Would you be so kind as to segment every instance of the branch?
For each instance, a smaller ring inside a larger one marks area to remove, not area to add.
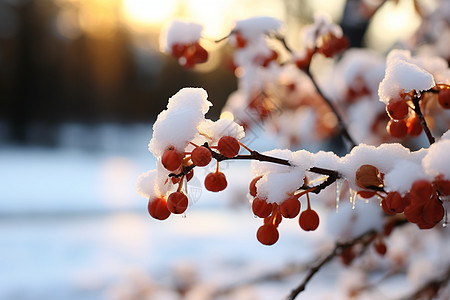
[[[341,132],[346,139],[350,142],[350,149],[354,148],[357,144],[356,143],[350,134],[345,123],[334,105],[324,94],[314,78],[311,73],[308,65],[308,69],[304,72],[308,75],[320,96],[321,96],[338,120],[338,122]]]
[[[336,256],[340,254],[343,249],[360,243],[364,246],[364,247],[359,254],[360,255],[364,253],[368,245],[373,241],[377,234],[376,230],[370,230],[353,239],[345,242],[340,243],[336,243],[332,251],[326,256],[318,261],[318,263],[309,270],[307,275],[300,285],[295,288],[291,292],[287,297],[286,300],[292,300],[296,298],[306,287],[306,286],[312,278],[321,268],[332,260]]]
[[[420,103],[421,95],[417,94],[417,92],[415,92],[413,97],[412,99],[414,106],[414,110],[417,115],[418,115],[421,125],[425,132],[427,137],[430,144],[430,145],[434,143],[435,139],[430,130],[427,124],[423,114],[420,107]]]

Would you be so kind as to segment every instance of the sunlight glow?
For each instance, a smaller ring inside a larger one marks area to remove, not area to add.
[[[136,31],[144,30],[149,27],[160,27],[162,23],[164,23],[166,19],[172,17],[176,11],[178,0],[166,0],[162,1],[156,0],[122,0],[122,11],[125,23],[133,30],[138,30]]]
[[[234,120],[234,116],[231,112],[227,111],[225,111],[221,113],[220,118],[221,119],[223,119]]]

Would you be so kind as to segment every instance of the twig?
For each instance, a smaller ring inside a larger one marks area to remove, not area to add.
[[[355,245],[356,244],[361,243],[365,246],[359,254],[361,255],[365,250],[368,244],[370,244],[376,236],[377,232],[374,230],[370,230],[353,239],[346,242],[336,243],[332,251],[326,256],[318,261],[318,263],[309,270],[306,276],[299,286],[292,290],[290,294],[287,296],[286,300],[292,300],[296,298],[306,287],[306,286],[315,274],[326,264],[332,260],[335,256],[339,255],[344,248]]]
[[[422,127],[427,137],[430,144],[430,145],[434,143],[435,139],[430,130],[427,124],[423,114],[420,107],[420,103],[421,95],[416,92],[415,92],[413,97],[412,99],[414,106],[414,110],[417,115],[419,118]]]
[[[325,96],[321,89],[312,75],[308,65],[308,69],[305,72],[311,80],[316,89],[319,94],[323,99],[336,117],[342,134],[348,140],[350,144],[350,149],[354,148],[357,144],[356,143],[350,134],[345,123],[334,105],[329,98]]]

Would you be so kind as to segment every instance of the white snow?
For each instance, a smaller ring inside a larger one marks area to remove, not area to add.
[[[387,191],[396,191],[404,195],[408,191],[409,191],[413,183],[418,180],[430,180],[429,176],[425,172],[421,164],[419,163],[407,160],[399,160],[395,165],[391,171],[385,174],[384,181]]]
[[[170,48],[175,44],[187,44],[197,42],[201,38],[203,27],[201,24],[196,23],[188,21],[177,20],[173,20],[165,25],[165,28],[161,31],[160,38],[160,47],[162,52],[171,53],[172,49]]]
[[[224,136],[230,136],[235,138],[238,140],[244,138],[245,134],[243,127],[238,124],[232,120],[228,119],[220,119],[216,121],[212,121],[207,119],[198,125],[198,129],[199,133],[205,136],[209,139],[210,143],[217,143],[220,138]]]
[[[236,21],[234,29],[235,31],[239,31],[246,40],[253,40],[264,34],[277,33],[281,29],[283,25],[282,21],[276,18],[268,16],[258,16]]]
[[[442,174],[446,180],[450,180],[450,139],[443,139],[435,143],[430,146],[428,152],[425,156],[422,161],[422,167],[426,170],[427,174],[434,177]]]

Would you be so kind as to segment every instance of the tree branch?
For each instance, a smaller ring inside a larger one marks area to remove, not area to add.
[[[435,139],[430,130],[427,124],[423,114],[420,107],[420,103],[421,95],[420,95],[416,92],[415,91],[412,101],[414,105],[414,110],[417,115],[419,118],[422,127],[427,137],[430,144],[430,145],[434,143]]]

